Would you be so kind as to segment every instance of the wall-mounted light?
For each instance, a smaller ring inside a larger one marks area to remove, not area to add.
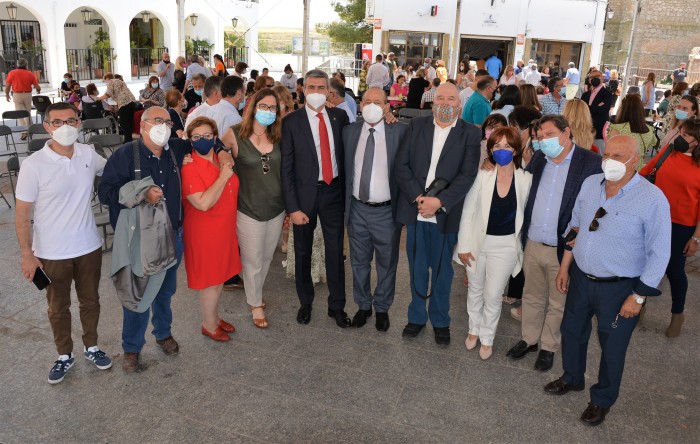
[[[12,20],[16,20],[17,9],[19,9],[12,3],[6,7],[10,19]]]
[[[237,17],[233,17],[231,20],[233,28],[236,28],[238,23],[238,19]]]
[[[613,19],[614,15],[614,11],[609,9],[607,12],[607,18],[609,19]]]
[[[142,15],[143,22],[147,23],[150,22],[150,14],[148,11],[144,11],[140,14]]]
[[[87,23],[91,21],[92,17],[92,13],[93,11],[87,8],[85,8],[80,11],[82,15],[84,23]]]
[[[197,21],[198,17],[196,14],[192,14],[190,17],[191,22],[192,26],[196,26]]]

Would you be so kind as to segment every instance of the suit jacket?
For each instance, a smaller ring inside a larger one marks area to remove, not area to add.
[[[476,179],[465,200],[459,229],[458,240],[453,259],[461,265],[458,254],[463,253],[471,253],[477,259],[486,235],[497,174],[497,169],[491,171],[479,170]],[[512,276],[516,276],[520,271],[522,267],[523,251],[521,239],[525,208],[532,183],[532,175],[521,169],[515,169],[514,176],[517,204],[516,212],[514,245],[517,256],[515,268],[512,272]]]
[[[282,122],[282,139],[280,145],[282,157],[281,173],[282,187],[286,211],[292,213],[300,210],[308,215],[315,209],[320,163],[316,149],[311,128],[306,109],[302,107],[286,116]],[[338,179],[343,189],[345,185],[344,178],[344,152],[342,136],[342,128],[348,124],[348,117],[345,111],[333,108],[326,108],[330,122],[338,171]]]
[[[594,174],[602,173],[602,157],[587,149],[575,145],[565,184],[558,218],[557,231],[557,252],[560,262],[562,257],[565,246],[563,236],[571,217],[576,198],[585,179]],[[526,168],[527,171],[533,174],[532,184],[525,211],[522,234],[523,248],[526,243],[534,205],[543,171],[547,163],[546,156],[540,151],[536,151]]]
[[[604,85],[598,92],[595,97],[592,105],[589,105],[589,109],[593,120],[593,125],[596,131],[596,139],[603,139],[603,132],[605,124],[609,121],[609,113],[612,105],[613,95]],[[581,100],[588,104],[591,93],[592,92],[588,91],[582,95]]]
[[[450,185],[437,196],[447,211],[436,216],[438,226],[443,233],[458,233],[464,199],[474,181],[479,167],[481,131],[477,127],[458,118],[455,126],[449,133],[438,161],[435,177],[446,179]],[[432,155],[434,130],[434,118],[431,116],[411,118],[405,141],[400,147],[395,160],[394,174],[400,191],[396,212],[396,221],[406,225],[416,224],[418,212],[415,198],[424,192]]]
[[[354,163],[361,133],[364,124],[363,120],[347,125],[343,130],[343,140],[345,151],[345,222],[348,223],[351,209],[350,201],[353,199]],[[400,123],[394,124],[384,124],[386,142],[389,184],[392,203],[392,215],[396,218],[396,208],[398,200],[398,187],[394,175],[394,161],[400,145],[403,143],[403,139],[408,130],[408,125]]]

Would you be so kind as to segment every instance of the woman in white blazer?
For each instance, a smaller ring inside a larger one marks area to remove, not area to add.
[[[480,357],[484,360],[490,358],[495,334],[501,311],[501,296],[510,275],[516,276],[521,269],[523,256],[521,233],[525,207],[533,177],[522,169],[522,142],[518,131],[510,126],[494,129],[487,143],[488,158],[497,165],[493,171],[480,170],[465,200],[461,220],[454,260],[466,266],[468,281],[468,295],[469,335],[464,343],[469,351],[481,340]]]

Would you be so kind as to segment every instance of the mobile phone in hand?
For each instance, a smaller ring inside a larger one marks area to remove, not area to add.
[[[51,281],[44,271],[41,267],[37,267],[34,275],[33,282],[39,290],[44,290],[47,286],[51,284]]]
[[[564,239],[564,243],[567,244],[576,238],[578,233],[575,230],[571,229],[566,235]]]

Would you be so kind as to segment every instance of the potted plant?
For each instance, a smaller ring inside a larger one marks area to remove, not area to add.
[[[95,33],[95,38],[94,43],[89,46],[89,49],[91,49],[93,58],[98,63],[93,68],[94,78],[102,78],[104,75],[104,71],[111,61],[111,52],[112,50],[109,35],[106,31],[99,29]]]

